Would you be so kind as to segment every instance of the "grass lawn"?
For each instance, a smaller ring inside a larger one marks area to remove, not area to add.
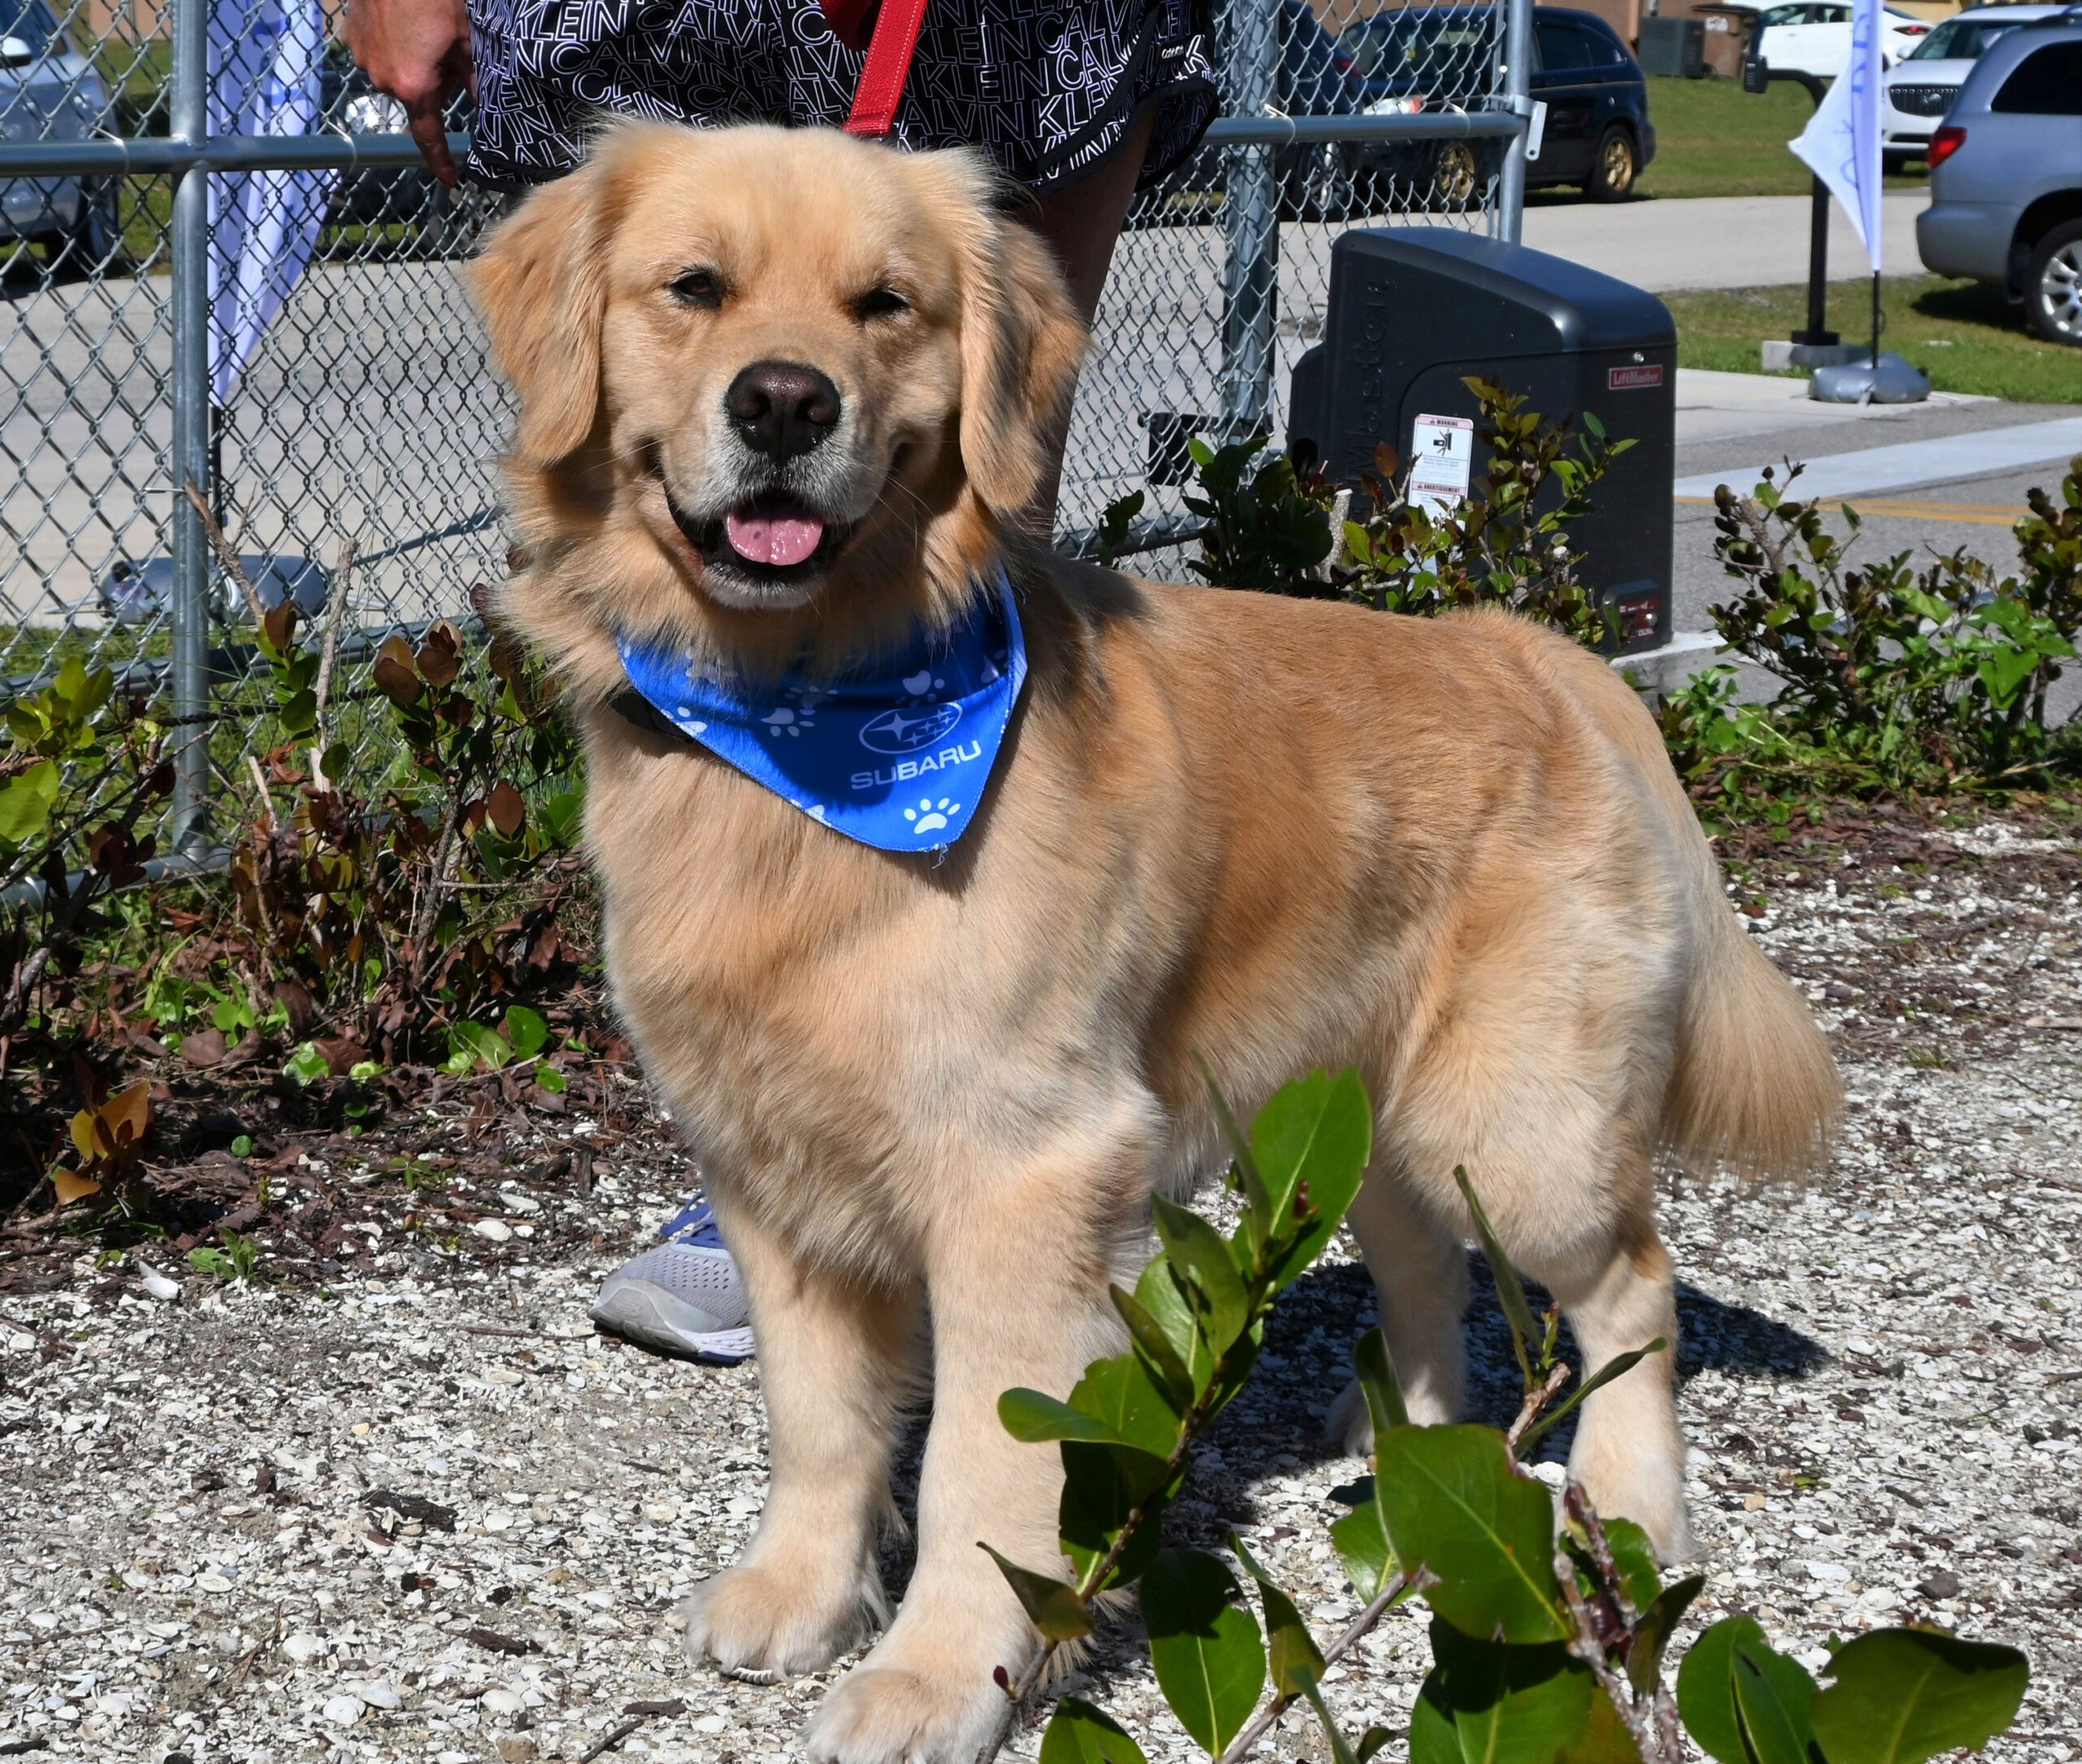
[[[1801,132],[1814,107],[1803,87],[1775,81],[1764,95],[1745,94],[1736,80],[1650,76],[1648,80],[1649,118],[1657,132],[1657,155],[1641,176],[1639,188],[1643,195],[1665,198],[1712,196],[1805,194],[1811,189],[1811,175],[1785,145]],[[1920,187],[1927,179],[1920,168],[1914,175],[1887,178],[1888,187]]]
[[[1886,323],[1881,348],[1893,348],[1929,375],[1936,390],[1986,394],[2029,402],[2082,403],[2082,351],[2042,343],[2026,331],[2021,316],[1990,286],[1927,276],[1888,278],[1881,285]],[[1760,342],[1768,338],[1784,338],[1805,324],[1806,287],[1801,285],[1673,293],[1662,296],[1676,320],[1680,366],[1753,372],[1760,371]],[[1848,342],[1870,334],[1870,282],[1861,279],[1830,284],[1829,324]]]

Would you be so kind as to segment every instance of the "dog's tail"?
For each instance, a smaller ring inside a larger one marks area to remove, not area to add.
[[[1666,1095],[1662,1135],[1666,1146],[1695,1173],[1723,1168],[1747,1178],[1802,1177],[1823,1165],[1842,1104],[1841,1085],[1825,1042],[1802,999],[1737,922],[1719,888],[1717,865],[1711,881],[1697,892],[1701,951],[1680,1019],[1673,1079]]]

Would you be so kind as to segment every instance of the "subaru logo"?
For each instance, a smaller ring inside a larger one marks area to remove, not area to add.
[[[915,712],[894,708],[874,716],[861,729],[859,738],[862,744],[878,752],[893,755],[909,753],[934,743],[951,731],[963,714],[959,703],[923,707]]]

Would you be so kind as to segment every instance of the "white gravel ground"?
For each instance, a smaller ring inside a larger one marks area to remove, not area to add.
[[[81,1268],[64,1290],[0,1300],[1,1649],[7,1669],[0,1753],[166,1762],[574,1758],[630,1722],[609,1757],[781,1764],[830,1675],[762,1688],[683,1664],[671,1614],[675,1598],[731,1558],[756,1520],[765,1481],[757,1367],[713,1370],[655,1358],[591,1335],[583,1310],[593,1283],[673,1205],[680,1175],[668,1155],[601,1152],[596,1191],[546,1202],[591,1224],[605,1248],[495,1233],[462,1255],[390,1252],[325,1287],[218,1290],[193,1277],[172,1303],[149,1297],[135,1270]],[[1672,1182],[1662,1216],[1684,1279],[1682,1409],[1692,1444],[1691,1494],[1710,1579],[1698,1618],[1751,1609],[1781,1644],[1818,1662],[1825,1636],[1913,1618],[2023,1645],[2035,1678],[2018,1730],[1989,1748],[1997,1764],[2063,1764],[2082,1753],[2082,1454],[2075,1257],[2082,1252],[2082,1033],[2073,847],[1997,830],[1948,835],[1932,868],[1744,873],[1757,930],[1828,1014],[1854,1102],[1835,1166],[1803,1192]],[[1353,1335],[1371,1319],[1362,1274],[1343,1249],[1284,1302],[1256,1381],[1198,1460],[1173,1533],[1210,1547],[1235,1524],[1326,1636],[1354,1609],[1324,1532],[1361,1462],[1318,1456],[1313,1433]],[[1350,1724],[1403,1726],[1422,1663],[1422,1615],[1400,1614],[1331,1675]],[[1117,1634],[1072,1683],[1143,1737],[1153,1761],[1195,1755],[1158,1701],[1131,1634]],[[1511,1406],[1502,1325],[1482,1283],[1471,1315],[1483,1414],[1501,1422]],[[1316,1740],[1292,1721],[1261,1757],[1320,1757]],[[509,1197],[508,1228],[530,1223],[529,1197]]]

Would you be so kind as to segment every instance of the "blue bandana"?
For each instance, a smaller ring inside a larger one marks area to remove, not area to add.
[[[795,671],[756,699],[717,678],[694,674],[688,655],[621,640],[621,655],[631,686],[666,721],[747,776],[838,833],[885,851],[927,852],[950,846],[965,831],[990,777],[1026,672],[1023,637],[1008,581],[1000,567],[996,591],[980,596],[972,612],[941,638],[918,635],[909,651],[876,675],[851,674],[821,684],[806,684]]]

